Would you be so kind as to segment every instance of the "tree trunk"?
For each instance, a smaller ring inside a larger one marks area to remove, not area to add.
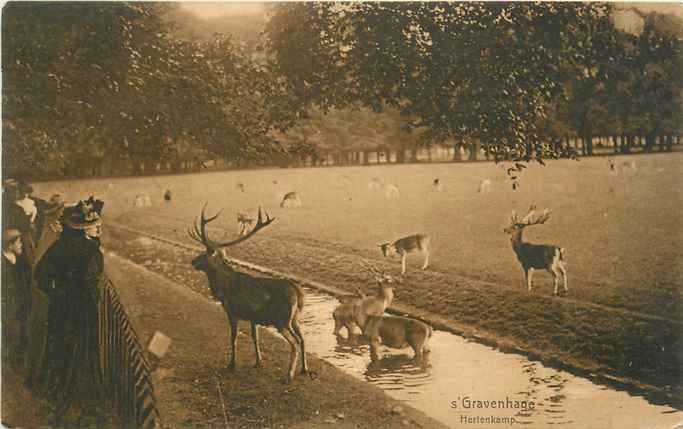
[[[651,134],[649,134],[645,136],[645,145],[642,151],[647,153],[652,152],[655,142],[655,136]]]
[[[396,163],[405,163],[405,147],[402,143],[397,150],[396,157]]]
[[[427,149],[428,153],[428,162],[431,163],[432,161],[432,147],[430,146],[429,145]]]
[[[476,161],[478,157],[478,144],[479,143],[476,142],[468,144],[468,148],[469,152],[468,156],[468,160],[471,161]]]
[[[411,157],[410,162],[415,163],[419,160],[418,159],[417,154],[418,150],[417,146],[412,146],[410,150],[411,154]]]
[[[667,135],[669,136],[666,136],[666,150],[667,152],[671,152],[672,151],[673,143],[673,138],[671,135]]]
[[[586,132],[585,141],[586,146],[585,151],[585,155],[590,156],[594,155],[593,154],[593,137],[592,132],[589,128]]]
[[[618,138],[615,134],[613,137],[612,135],[613,147],[613,153],[616,154],[619,152],[619,145]]]
[[[462,162],[461,145],[458,143],[457,143],[453,145],[454,154],[453,152],[453,161],[458,162]]]

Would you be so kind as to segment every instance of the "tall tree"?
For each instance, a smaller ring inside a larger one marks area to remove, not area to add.
[[[563,82],[591,67],[585,48],[591,29],[605,21],[610,9],[609,5],[593,3],[448,3],[427,2],[391,3],[358,2],[325,6],[310,3],[307,7],[275,6],[270,26],[266,27],[274,54],[278,60],[295,57],[306,59],[304,74],[295,68],[281,67],[282,72],[292,81],[303,80],[313,103],[344,106],[354,99],[379,111],[391,105],[407,115],[416,116],[411,126],[427,128],[432,139],[471,138],[480,140],[488,152],[496,158],[525,161],[559,155],[556,146],[548,144],[537,127],[538,119],[546,115],[545,106],[563,94]],[[326,91],[324,85],[343,83],[343,90]],[[317,26],[309,25],[313,19]]]

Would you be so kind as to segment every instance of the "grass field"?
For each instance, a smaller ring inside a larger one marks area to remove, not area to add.
[[[534,164],[521,175],[521,188],[513,191],[502,170],[489,163],[424,164],[338,168],[251,170],[188,175],[41,183],[35,186],[37,196],[47,196],[56,190],[65,193],[69,201],[93,194],[105,200],[105,217],[140,229],[186,241],[186,230],[206,200],[210,214],[222,208],[224,214],[213,223],[215,239],[237,233],[236,211],[255,211],[259,203],[279,220],[249,243],[230,250],[236,257],[350,288],[364,278],[358,263],[360,257],[382,259],[375,244],[419,231],[432,235],[433,261],[427,272],[417,272],[421,260],[410,257],[404,285],[397,292],[397,299],[519,340],[537,349],[547,349],[582,360],[595,361],[613,371],[660,385],[680,385],[679,357],[683,351],[680,326],[664,319],[683,320],[681,297],[683,270],[681,210],[683,206],[681,181],[683,154],[616,157],[617,163],[635,161],[637,170],[611,175],[605,158],[550,162],[545,168]],[[554,210],[549,222],[528,228],[525,234],[526,241],[558,244],[565,249],[570,290],[567,298],[552,298],[551,275],[536,272],[533,295],[527,296],[521,271],[504,229],[514,208],[521,216],[531,203]],[[388,200],[381,191],[368,189],[373,177],[400,187],[400,199]],[[282,195],[292,190],[301,194],[302,208],[284,209],[277,206]],[[598,306],[578,307],[574,304],[583,302],[657,316],[659,321],[627,313],[608,314]],[[135,194],[150,194],[152,208],[132,208]],[[493,182],[489,193],[477,193],[479,182],[486,177]],[[442,192],[433,192],[431,184],[437,176],[442,182]],[[173,200],[166,204],[161,197],[166,188],[173,192]],[[396,275],[400,271],[399,260],[394,260],[389,267]],[[244,193],[235,184],[244,183]]]

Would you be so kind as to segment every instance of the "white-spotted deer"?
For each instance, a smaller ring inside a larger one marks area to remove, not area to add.
[[[435,192],[441,192],[442,190],[442,185],[439,178],[435,178],[433,181],[432,186],[432,190]]]
[[[260,230],[271,224],[275,219],[267,216],[264,222],[260,206],[258,212],[257,223],[251,231],[237,239],[226,242],[215,242],[210,239],[206,231],[206,225],[218,217],[220,212],[207,219],[205,215],[206,203],[201,212],[200,226],[195,225],[187,230],[191,238],[205,246],[206,250],[192,261],[193,268],[206,273],[213,296],[220,301],[229,319],[231,330],[231,356],[228,366],[231,371],[235,369],[235,351],[239,320],[249,321],[251,325],[251,333],[256,353],[256,367],[261,367],[262,355],[259,347],[257,325],[274,326],[290,345],[291,351],[287,382],[291,382],[294,376],[296,363],[300,349],[302,362],[301,373],[308,373],[303,335],[300,328],[299,319],[304,303],[304,294],[300,287],[288,280],[253,276],[233,270],[228,262],[223,249],[249,239]]]
[[[384,190],[385,192],[385,197],[388,199],[392,200],[399,199],[400,197],[400,191],[397,185],[393,185],[390,184],[386,185]]]
[[[524,228],[531,225],[542,224],[546,222],[550,216],[550,210],[546,209],[540,216],[536,217],[536,207],[532,205],[528,213],[520,220],[518,220],[515,211],[512,212],[511,225],[503,230],[509,234],[513,249],[524,271],[526,282],[529,293],[532,288],[532,278],[534,269],[544,269],[552,274],[554,281],[554,294],[558,295],[559,276],[562,275],[563,279],[563,285],[565,293],[568,291],[566,270],[564,266],[564,259],[563,248],[553,245],[543,245],[526,243],[522,241],[522,236]]]
[[[285,194],[280,204],[280,207],[285,208],[301,207],[302,203],[300,196],[297,192],[289,192]]]
[[[431,240],[428,235],[420,234],[415,234],[413,235],[401,238],[391,243],[383,243],[378,245],[385,257],[396,255],[401,256],[402,264],[402,268],[401,275],[405,274],[407,254],[414,252],[421,252],[425,258],[422,268],[423,270],[428,267],[431,248]]]
[[[255,219],[251,217],[246,214],[239,212],[237,214],[238,232],[238,236],[243,236],[246,232],[246,230],[247,226],[251,226],[253,223]]]
[[[378,190],[382,189],[383,185],[382,180],[378,178],[374,176],[368,184],[368,189],[373,190]]]
[[[373,314],[380,315],[384,313],[394,299],[393,284],[399,282],[393,277],[386,274],[381,270],[368,263],[362,265],[374,276],[378,286],[378,294],[375,296],[366,296],[359,288],[356,295],[342,297],[338,298],[341,304],[334,310],[333,315],[335,325],[333,333],[339,337],[340,331],[345,326],[349,337],[354,334],[359,326],[356,320],[360,314],[365,315]]]

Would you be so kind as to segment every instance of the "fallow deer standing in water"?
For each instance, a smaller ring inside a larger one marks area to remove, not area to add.
[[[554,245],[542,245],[526,243],[522,241],[522,236],[524,228],[531,225],[542,224],[546,222],[550,216],[550,210],[546,209],[541,215],[535,218],[535,211],[536,207],[532,205],[529,211],[519,222],[515,211],[512,212],[511,225],[503,230],[509,234],[513,249],[524,271],[528,291],[531,292],[532,286],[532,278],[534,269],[544,269],[550,272],[554,280],[554,295],[558,295],[559,275],[561,274],[563,278],[563,285],[565,293],[568,291],[567,284],[567,277],[564,265],[564,256],[562,248]]]
[[[363,262],[362,265],[376,280],[378,287],[376,296],[366,296],[359,288],[356,294],[339,297],[340,305],[334,310],[333,315],[335,325],[333,333],[339,337],[341,328],[346,327],[349,338],[357,332],[356,328],[360,328],[357,324],[356,320],[359,316],[359,312],[365,315],[382,315],[391,304],[394,296],[393,285],[399,281],[386,273],[369,262]]]
[[[229,319],[231,330],[231,356],[228,366],[231,371],[235,369],[235,351],[239,320],[251,321],[251,333],[256,353],[256,367],[261,367],[262,357],[259,347],[257,325],[274,326],[290,345],[291,351],[287,382],[291,382],[294,376],[296,363],[300,348],[302,361],[301,374],[308,373],[303,335],[300,328],[299,319],[304,303],[304,294],[300,287],[288,280],[253,276],[233,270],[223,252],[224,248],[237,244],[248,239],[275,220],[267,215],[264,222],[260,206],[258,212],[257,223],[251,231],[237,239],[226,242],[215,242],[210,239],[206,231],[206,225],[218,217],[219,213],[207,219],[205,215],[206,203],[202,209],[200,225],[195,224],[187,230],[191,238],[205,246],[206,250],[192,261],[193,268],[206,273],[213,296],[220,301]]]

